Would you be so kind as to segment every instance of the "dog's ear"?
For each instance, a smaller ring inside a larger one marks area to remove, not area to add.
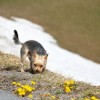
[[[47,53],[44,57],[46,60],[48,58],[48,54]]]

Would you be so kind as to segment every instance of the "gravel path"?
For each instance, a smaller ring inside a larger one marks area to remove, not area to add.
[[[0,90],[0,100],[25,100],[25,98],[18,97],[17,95],[13,94],[11,94],[11,92],[4,90]]]

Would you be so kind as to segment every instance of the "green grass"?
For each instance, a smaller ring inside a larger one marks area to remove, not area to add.
[[[3,16],[10,18],[12,16],[20,17],[25,18],[41,25],[45,28],[45,30],[54,36],[58,41],[59,45],[69,50],[79,54],[81,55],[97,62],[100,63],[100,39],[99,41],[100,33],[100,27],[99,29],[100,23],[100,0],[59,0],[0,0],[0,15]]]

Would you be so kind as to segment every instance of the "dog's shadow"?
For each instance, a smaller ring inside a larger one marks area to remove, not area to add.
[[[1,66],[0,69],[0,71],[5,71],[3,70],[8,71],[12,71],[21,72],[22,73],[19,67],[17,66],[18,67],[12,66]],[[34,72],[31,68],[25,68],[24,71],[25,72],[32,74],[40,74],[38,72]],[[44,73],[46,71],[41,72]]]
[[[32,68],[28,68],[23,71],[33,74],[35,74],[35,72],[30,69]]]
[[[39,72],[35,72],[30,68],[26,69],[23,71],[33,74],[39,74]],[[46,69],[42,72],[40,73],[44,73],[46,70]]]

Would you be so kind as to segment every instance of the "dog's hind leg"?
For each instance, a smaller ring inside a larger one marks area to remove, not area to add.
[[[21,72],[24,72],[24,64],[26,57],[26,55],[22,55],[21,57],[21,61],[20,66],[21,64],[20,68]]]
[[[24,63],[27,56],[28,51],[29,50],[25,48],[27,47],[22,46],[20,53],[21,61],[21,70],[20,68],[21,72],[24,72]]]

